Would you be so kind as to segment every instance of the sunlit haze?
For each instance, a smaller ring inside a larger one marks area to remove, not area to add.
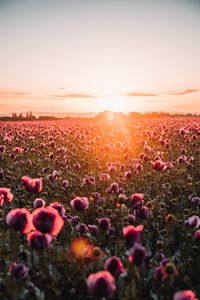
[[[70,1],[66,0],[44,0],[40,1],[28,0],[0,0],[0,100],[1,114],[31,110],[35,112],[73,112],[77,113],[98,112],[105,110],[121,111],[126,113],[132,111],[200,112],[200,2],[193,0],[145,0],[141,1],[133,0],[103,0],[99,1],[85,0]]]

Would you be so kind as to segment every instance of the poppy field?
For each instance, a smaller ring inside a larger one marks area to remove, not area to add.
[[[200,119],[185,117],[151,119],[131,119],[127,117],[122,120],[92,119],[75,119],[50,121],[4,122],[0,123],[0,299],[5,300],[68,300],[116,299],[131,300],[197,300],[200,296],[200,137]]]

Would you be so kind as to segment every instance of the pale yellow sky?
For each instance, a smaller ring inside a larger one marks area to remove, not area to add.
[[[171,0],[166,1],[154,0],[125,0],[121,1],[115,0],[105,1],[79,0],[75,1],[61,0],[54,1],[50,0],[37,1],[29,0],[9,1],[1,0],[0,5],[0,39],[1,43],[0,58],[0,102],[1,114],[14,111],[69,112],[94,112],[110,109],[118,111],[144,111],[153,110],[189,112],[200,112],[200,2],[193,0],[189,1]]]

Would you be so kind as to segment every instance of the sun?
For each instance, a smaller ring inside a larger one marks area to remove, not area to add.
[[[113,96],[113,95],[111,96],[106,96],[98,99],[98,104],[102,111],[107,111],[120,112],[124,112],[125,108],[125,99],[123,97],[117,96]]]

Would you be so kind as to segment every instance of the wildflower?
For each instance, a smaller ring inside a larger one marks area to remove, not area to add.
[[[194,239],[200,239],[200,230],[197,230],[195,233],[194,237],[196,238]]]
[[[80,219],[80,217],[78,216],[73,216],[72,218],[71,216],[71,221],[72,225],[77,225],[79,223]]]
[[[36,198],[33,202],[33,205],[34,209],[42,207],[44,207],[46,203],[44,199],[40,198]]]
[[[129,225],[123,228],[123,234],[125,238],[126,242],[126,243],[129,248],[134,246],[135,242],[139,242],[141,237],[141,234],[144,228],[143,225],[139,225],[135,227],[136,226]]]
[[[47,234],[44,234],[38,231],[36,231],[29,233],[27,236],[28,242],[31,247],[36,250],[40,251],[45,249],[49,247],[52,241],[52,239],[51,235]]]
[[[0,189],[0,206],[4,206],[3,205],[5,201],[8,203],[12,201],[14,196],[13,195],[10,191],[10,189],[8,188],[3,188],[5,187],[1,188]]]
[[[98,230],[97,226],[95,225],[90,225],[89,223],[88,227],[90,234],[94,236],[97,234]]]
[[[179,291],[174,294],[173,299],[174,300],[198,300],[195,295],[193,291],[189,290],[185,290],[183,291]]]
[[[37,193],[41,192],[42,190],[42,178],[38,178],[32,179],[31,178],[27,176],[23,176],[21,179],[23,184],[25,188],[28,192]]]
[[[136,194],[132,194],[131,198],[132,202],[132,206],[134,209],[137,208],[141,208],[144,203],[144,196],[143,194],[135,193]]]
[[[200,225],[200,218],[196,215],[193,216],[189,218],[187,218],[189,219],[185,221],[185,224],[191,227],[193,227],[198,228]]]
[[[150,211],[148,207],[144,206],[140,207],[142,208],[136,210],[136,217],[140,218],[141,219],[145,219],[149,217],[150,213]]]
[[[104,256],[104,254],[100,247],[94,247],[91,252],[91,259],[95,260],[96,261],[97,261]]]
[[[15,262],[10,265],[9,270],[13,277],[14,276],[16,279],[21,280],[27,277],[27,276],[29,272],[29,268],[27,268],[25,264],[21,263],[17,263]]]
[[[112,274],[112,276],[116,278],[118,275],[124,272],[125,272],[123,265],[119,257],[115,256],[113,256],[106,260],[104,265],[104,269],[108,271]]]
[[[160,160],[156,160],[155,162],[152,162],[153,169],[158,170],[156,171],[161,171],[166,169],[167,167],[166,168],[166,163]]]
[[[111,184],[110,187],[110,193],[118,193],[119,191],[119,187],[118,183],[115,182]]]
[[[132,214],[128,214],[128,222],[131,226],[132,225],[135,223],[136,219],[136,217]]]
[[[66,189],[67,189],[69,185],[69,181],[67,180],[63,180],[62,185],[63,188]]]
[[[23,151],[24,150],[20,147],[15,147],[13,150],[13,152],[17,154],[21,154]]]
[[[86,224],[82,223],[78,223],[75,228],[77,232],[81,233],[79,234],[84,234],[88,232],[88,228]]]
[[[80,171],[81,165],[79,163],[75,163],[77,164],[74,164],[74,169],[78,171],[79,169]]]
[[[89,205],[89,202],[87,197],[77,197],[73,199],[70,203],[73,208],[78,211],[86,211],[84,210],[88,209]]]
[[[148,265],[148,262],[149,258],[145,248],[140,244],[139,243],[135,243],[135,244],[129,251],[129,255],[128,257],[130,262],[134,263],[136,266],[144,268]]]
[[[30,232],[33,227],[31,215],[29,211],[27,209],[23,208],[18,208],[10,211],[6,216],[6,224],[10,227],[17,231],[21,231],[22,233],[26,233]]]
[[[63,217],[65,216],[65,209],[63,205],[58,202],[54,202],[50,204],[50,207],[52,207],[57,210],[60,216]]]
[[[1,153],[5,153],[6,149],[6,146],[4,145],[0,145],[0,151]]]
[[[200,205],[200,197],[192,197],[191,199],[191,203],[193,203],[197,205]]]
[[[130,171],[126,171],[124,174],[125,177],[130,178],[132,177],[132,172],[129,170]]]
[[[99,272],[91,274],[89,276],[87,279],[87,285],[90,293],[95,297],[104,298],[102,297],[111,298],[114,294],[116,289],[116,285],[114,277],[107,271],[99,271]]]
[[[182,155],[178,157],[177,162],[182,164],[186,162],[187,161],[187,157],[184,155]]]
[[[104,230],[108,230],[108,229],[110,226],[110,219],[108,218],[100,218],[99,221],[99,227]]]
[[[171,224],[175,223],[176,221],[176,217],[172,214],[167,214],[169,215],[165,216],[165,222]]]
[[[60,231],[62,228],[64,224],[64,222],[62,218],[59,214],[57,210],[49,206],[47,207],[37,208],[32,214],[32,218],[33,224],[37,230],[43,233],[47,233],[53,235],[57,235]]]
[[[107,182],[108,181],[111,179],[110,175],[107,173],[103,173],[101,174],[100,175],[100,180],[103,181]]]
[[[154,278],[160,281],[164,281],[169,277],[174,277],[178,275],[178,272],[174,263],[167,258],[165,258],[161,261],[160,265],[155,269]]]

